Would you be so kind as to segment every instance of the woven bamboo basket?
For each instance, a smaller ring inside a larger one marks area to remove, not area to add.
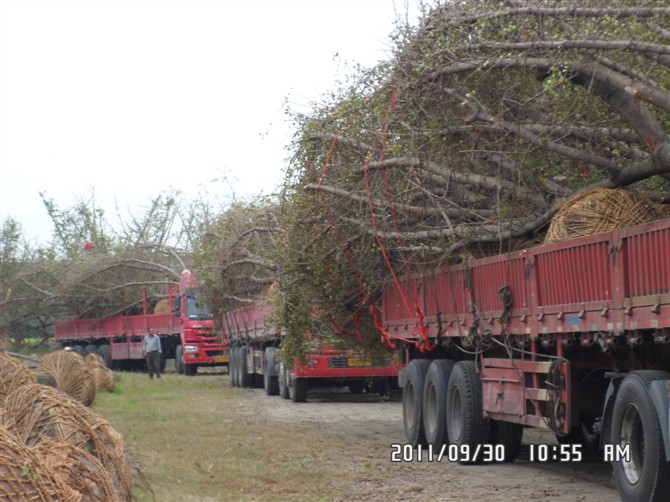
[[[581,193],[566,202],[553,218],[544,241],[545,244],[601,233],[653,221],[659,218],[659,212],[656,204],[642,194],[632,189],[617,188],[613,189],[598,188]]]
[[[102,358],[96,354],[91,353],[86,356],[86,362],[92,374],[95,384],[97,392],[104,391],[112,392],[114,390],[117,379],[115,372],[108,368]]]
[[[84,450],[68,443],[44,439],[32,449],[41,459],[44,464],[58,475],[66,485],[80,493],[82,502],[120,502],[114,484],[109,474],[99,460]]]
[[[88,368],[101,367],[106,367],[106,365],[104,361],[101,357],[94,353],[89,353],[85,358],[86,364],[90,367]]]
[[[0,500],[6,501],[75,502],[82,500],[80,494],[69,487],[56,472],[49,468],[38,455],[28,447],[16,436],[0,426]]]
[[[0,403],[4,400],[6,396],[19,386],[36,382],[36,378],[32,371],[25,366],[22,362],[0,350]]]
[[[62,350],[59,350],[48,354],[41,360],[36,372],[52,375],[56,383],[56,388],[66,393],[87,406],[91,405],[95,399],[96,387],[93,376],[84,358],[75,352]]]
[[[57,389],[39,384],[28,384],[17,389],[6,397],[5,404],[5,424],[8,429],[19,437],[26,445],[33,447],[45,439],[68,443],[82,449],[97,458],[109,473],[121,502],[130,501],[132,497],[132,476],[123,437],[106,421],[91,409]]]
[[[92,369],[92,373],[96,387],[96,392],[103,392],[101,391],[113,392],[115,388],[115,381],[114,372],[104,367],[95,367]]]
[[[157,302],[154,308],[153,313],[156,314],[165,314],[170,313],[170,308],[169,301],[167,298],[163,298]]]

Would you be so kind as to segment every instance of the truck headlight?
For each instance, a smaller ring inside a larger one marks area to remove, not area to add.
[[[198,347],[196,346],[191,345],[187,345],[184,347],[184,351],[187,352],[198,352]]]

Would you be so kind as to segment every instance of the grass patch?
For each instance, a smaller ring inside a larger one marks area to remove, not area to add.
[[[224,376],[202,375],[191,378],[167,373],[159,380],[149,380],[146,374],[123,373],[114,393],[99,393],[93,407],[124,436],[138,474],[135,478],[135,497],[139,501],[287,500],[329,500],[342,495],[342,489],[359,470],[348,461],[348,448],[361,448],[353,438],[350,444],[330,441],[325,450],[324,435],[317,431],[296,428],[288,424],[270,422],[260,413],[249,413],[249,408],[259,397],[244,389],[231,388],[223,385]]]

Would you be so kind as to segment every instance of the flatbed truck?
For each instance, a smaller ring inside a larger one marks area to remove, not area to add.
[[[56,322],[54,328],[55,341],[82,354],[97,353],[110,368],[122,368],[144,363],[143,338],[151,328],[160,336],[163,350],[163,368],[167,359],[175,359],[175,370],[188,376],[195,375],[199,367],[227,366],[229,362],[229,348],[226,341],[219,338],[215,332],[212,316],[208,308],[201,300],[196,276],[189,270],[182,270],[178,293],[169,288],[168,299],[169,313],[149,313],[146,289],[142,290],[142,311],[136,315],[124,315],[102,318],[70,319]]]

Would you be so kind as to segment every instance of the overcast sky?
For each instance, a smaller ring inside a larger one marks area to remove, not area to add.
[[[234,181],[237,195],[268,193],[279,184],[291,131],[282,109],[286,98],[294,110],[309,111],[308,104],[330,91],[348,62],[370,66],[387,59],[397,14],[404,18],[408,7],[417,4],[412,0],[265,0],[0,0],[0,219],[11,217],[19,220],[32,243],[49,241],[52,227],[38,193],[44,192],[64,209],[94,191],[97,202],[115,222],[115,205],[125,210],[142,205],[172,186],[190,197],[226,187],[211,181],[225,176]]]

